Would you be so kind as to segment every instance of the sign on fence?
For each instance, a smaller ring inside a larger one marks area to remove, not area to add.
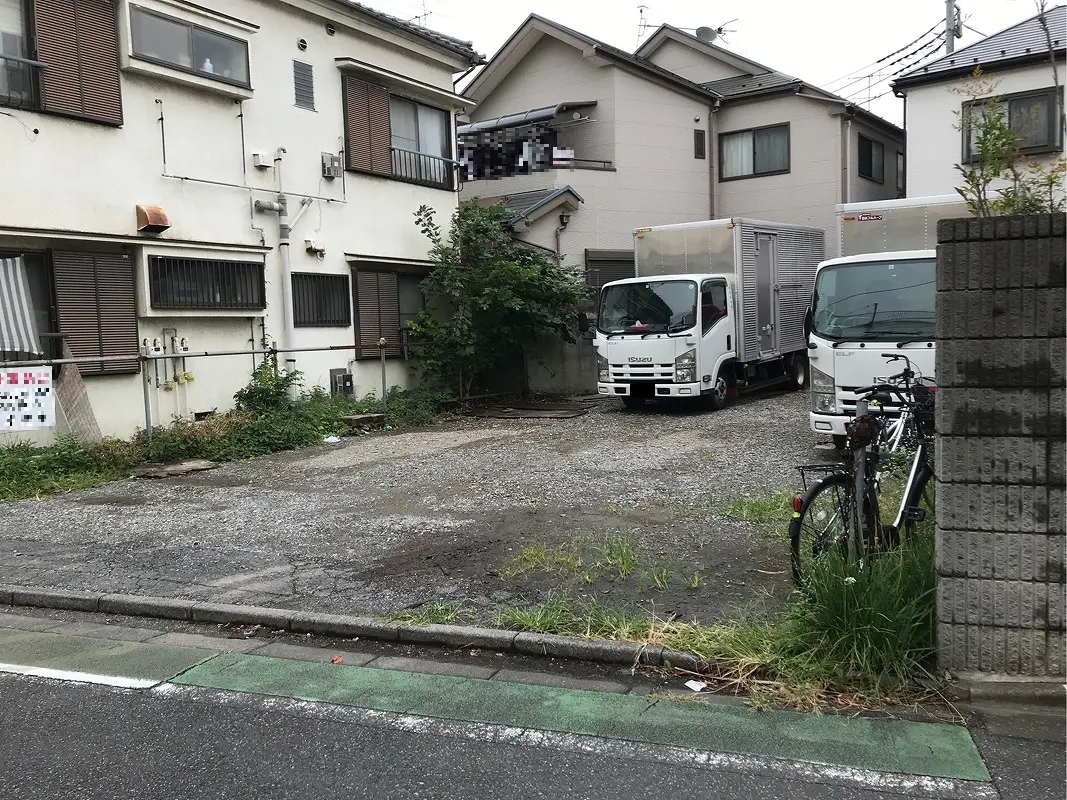
[[[51,367],[29,367],[25,368],[0,368],[0,432],[38,429],[55,427],[55,401]]]

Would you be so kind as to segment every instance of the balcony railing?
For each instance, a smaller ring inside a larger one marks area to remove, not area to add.
[[[0,54],[0,106],[23,108],[36,108],[40,105],[39,82],[39,73],[46,66],[40,62],[16,56]]]
[[[393,178],[425,186],[442,189],[451,190],[455,188],[455,172],[459,162],[449,159],[402,148],[393,147],[391,153]]]

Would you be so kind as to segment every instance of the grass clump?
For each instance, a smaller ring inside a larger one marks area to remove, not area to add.
[[[591,583],[596,577],[588,570],[583,570],[584,562],[580,544],[576,541],[570,541],[551,549],[545,543],[538,543],[525,547],[496,573],[503,580],[531,573],[537,573],[565,575],[579,573],[582,577],[589,576]]]
[[[278,373],[269,359],[254,369],[249,383],[234,395],[235,409],[198,421],[178,420],[168,426],[155,426],[150,437],[143,430],[130,440],[106,439],[98,443],[82,443],[72,436],[60,437],[52,446],[40,447],[22,442],[0,446],[0,501],[16,500],[87,488],[119,479],[137,464],[192,460],[233,461],[320,444],[325,437],[343,435],[350,430],[343,417],[357,413],[384,413],[392,427],[422,426],[440,420],[449,401],[448,393],[432,390],[391,390],[385,403],[372,396],[359,401],[331,395],[321,388],[297,393],[301,373]]]
[[[383,619],[394,622],[415,627],[423,627],[434,624],[453,624],[460,621],[468,616],[467,610],[459,603],[434,601],[412,610],[383,615]]]
[[[761,495],[746,495],[726,501],[721,506],[722,513],[731,518],[754,525],[764,533],[775,538],[786,538],[789,523],[792,513],[792,502],[793,494],[784,491]]]
[[[623,579],[629,576],[636,568],[640,560],[640,548],[638,543],[632,538],[621,536],[611,536],[599,548],[597,564],[601,568],[615,572],[619,579]]]

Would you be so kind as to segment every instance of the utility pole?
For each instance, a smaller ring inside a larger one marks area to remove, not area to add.
[[[956,20],[957,12],[955,0],[946,0],[945,37],[946,53],[951,55],[954,51],[954,43],[957,33],[957,27]]]

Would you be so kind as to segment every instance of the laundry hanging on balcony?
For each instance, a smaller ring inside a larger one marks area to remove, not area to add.
[[[42,356],[43,352],[34,322],[33,306],[29,288],[29,282],[25,262],[21,257],[0,259],[0,352]]]

